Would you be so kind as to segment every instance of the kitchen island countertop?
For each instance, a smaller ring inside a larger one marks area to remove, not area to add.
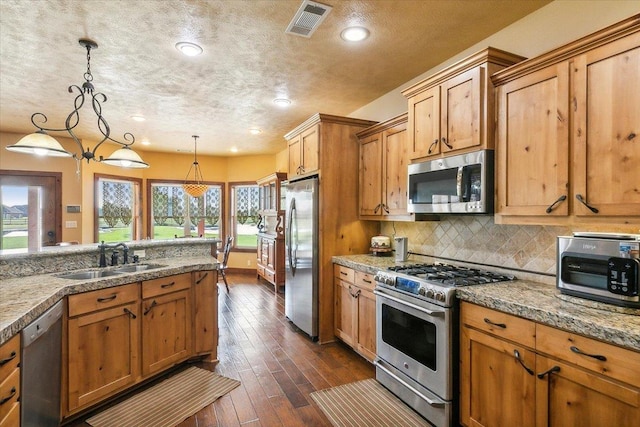
[[[512,272],[520,279],[514,281],[462,287],[456,289],[458,299],[511,314],[553,327],[635,350],[640,352],[640,310],[636,309],[622,308],[608,304],[586,300],[561,294],[555,287],[549,276],[542,275],[538,278],[533,274],[527,274],[522,280],[523,272]],[[396,263],[393,257],[377,257],[369,255],[333,256],[334,263],[372,274],[379,270],[395,265],[408,264],[419,262],[434,262],[434,258],[413,256],[411,261]],[[509,271],[503,269],[488,267],[481,269],[490,270]],[[473,268],[481,268],[473,264]]]

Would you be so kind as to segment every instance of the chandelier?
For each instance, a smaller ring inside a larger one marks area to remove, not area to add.
[[[208,185],[203,183],[203,177],[197,159],[197,139],[199,136],[193,134],[194,142],[194,161],[189,169],[183,185],[184,190],[191,196],[195,198],[202,196],[208,189]],[[193,169],[193,178],[191,181],[189,177]]]
[[[90,67],[91,50],[98,47],[97,43],[88,39],[80,39],[79,43],[87,50],[87,70],[84,74],[85,81],[82,86],[72,85],[68,88],[69,93],[79,92],[74,101],[74,110],[67,116],[64,128],[48,128],[43,126],[47,121],[46,115],[38,112],[31,115],[31,122],[38,129],[35,133],[25,136],[16,143],[5,147],[10,151],[23,153],[62,157],[72,157],[77,160],[87,159],[87,164],[91,160],[117,166],[132,168],[145,168],[150,167],[130,147],[135,141],[135,137],[130,132],[124,133],[124,142],[118,141],[110,137],[111,130],[106,120],[102,115],[102,103],[107,101],[107,96],[100,92],[94,93],[93,78]],[[81,142],[73,131],[80,122],[80,110],[85,102],[85,93],[91,97],[91,105],[97,117],[98,129],[103,137],[93,149],[84,149]],[[78,145],[81,154],[67,152],[56,139],[46,132],[64,132],[65,130]],[[119,144],[121,147],[106,158],[96,156],[96,151],[106,140]]]

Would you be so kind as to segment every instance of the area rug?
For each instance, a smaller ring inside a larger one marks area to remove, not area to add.
[[[86,420],[88,424],[94,427],[173,427],[241,384],[240,382],[197,367],[191,367],[179,373]]]
[[[411,409],[374,379],[368,379],[348,384],[314,392],[310,395],[335,427],[417,427],[430,426],[430,424]]]

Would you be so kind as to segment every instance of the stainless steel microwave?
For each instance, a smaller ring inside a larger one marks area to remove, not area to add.
[[[413,213],[441,213],[488,214],[494,212],[494,150],[482,150],[408,165],[408,212]]]

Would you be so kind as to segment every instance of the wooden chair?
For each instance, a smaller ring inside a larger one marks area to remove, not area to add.
[[[227,283],[226,273],[229,254],[232,246],[233,237],[229,236],[226,240],[223,250],[223,257],[221,262],[218,268],[219,273],[223,280],[225,284],[227,292],[229,292],[228,281]]]

